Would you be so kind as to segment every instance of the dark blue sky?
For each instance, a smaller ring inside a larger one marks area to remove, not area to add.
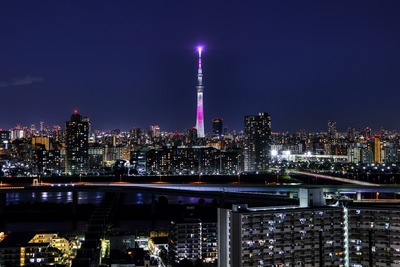
[[[41,120],[50,125],[58,124],[63,127],[74,109],[91,118],[92,129],[107,130],[118,128],[125,130],[135,127],[147,129],[153,124],[158,124],[164,131],[182,131],[195,125],[197,56],[195,48],[198,44],[206,45],[203,53],[205,132],[211,131],[211,118],[222,117],[229,130],[242,130],[245,115],[267,112],[272,115],[272,131],[326,131],[328,119],[336,121],[339,130],[345,130],[349,127],[363,128],[370,126],[374,131],[380,128],[400,130],[399,120],[400,76],[400,1],[320,1],[268,1],[264,0],[244,1],[145,1],[25,0],[0,1],[0,81],[1,103],[0,128],[7,129],[18,123],[25,125],[36,124]]]

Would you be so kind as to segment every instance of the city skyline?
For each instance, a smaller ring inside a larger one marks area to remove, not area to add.
[[[177,1],[141,3],[122,1],[117,3],[70,1],[33,3],[29,1],[0,2],[0,32],[3,42],[0,52],[0,86],[3,101],[0,128],[9,129],[19,123],[23,125],[38,124],[43,120],[49,125],[63,125],[75,108],[91,119],[92,129],[105,131],[117,128],[125,131],[135,127],[147,129],[151,125],[159,125],[163,131],[183,131],[195,126],[196,104],[197,45],[204,45],[204,83],[207,89],[204,93],[205,132],[211,132],[212,118],[222,118],[229,132],[244,130],[244,116],[268,111],[272,118],[272,131],[277,132],[306,130],[312,132],[326,131],[328,120],[336,121],[338,130],[345,131],[348,127],[399,130],[397,122],[393,119],[400,115],[397,106],[399,82],[397,78],[400,40],[397,31],[400,21],[397,15],[400,5],[396,2],[358,1],[338,1],[331,3],[316,1],[254,2],[245,5],[237,1],[227,2],[181,3]]]
[[[326,122],[325,128],[315,132],[300,128],[296,131],[291,132],[289,131],[275,131],[272,129],[271,133],[299,133],[303,132],[319,134],[320,133],[324,133],[331,137],[332,131],[330,124],[334,123],[334,133],[344,134],[349,131],[354,132],[363,133],[367,130],[372,135],[379,135],[383,133],[382,131],[389,133],[397,133],[396,129],[388,129],[384,127],[373,129],[367,126],[362,126],[358,127],[350,126],[346,129],[336,129],[336,121],[330,120]],[[37,133],[44,131],[47,132],[56,130],[65,129],[64,124],[69,120],[65,119],[56,124],[50,125],[45,121],[41,120],[37,122],[33,122],[27,126],[20,123],[16,123],[11,127],[6,129],[0,127],[0,131],[10,131],[19,129],[22,130],[37,131]],[[183,133],[191,129],[185,129],[181,131],[169,131],[160,128],[158,124],[150,124],[143,127],[133,127],[126,129],[115,128],[111,129],[95,129],[90,126],[90,132],[100,132],[104,133],[111,132],[128,132],[134,129],[139,129],[152,132],[154,127],[158,128],[160,132],[173,133]],[[215,135],[215,131],[214,127],[215,121],[219,121],[224,128],[221,132],[221,136],[224,135],[223,131],[227,130],[225,126],[222,118],[212,118],[210,123],[206,122],[207,128],[204,137],[211,137]],[[70,112],[69,115],[74,114],[79,114],[86,118],[91,125],[91,118],[85,114],[80,114],[79,110],[75,109]],[[241,129],[234,129],[231,131],[226,131],[227,134],[244,132],[244,127]],[[249,115],[244,116],[244,121],[249,116],[255,116],[256,114]],[[192,129],[196,128],[195,124]],[[203,138],[202,136],[197,138]]]

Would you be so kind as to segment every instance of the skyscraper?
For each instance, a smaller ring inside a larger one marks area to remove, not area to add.
[[[219,118],[214,118],[213,117],[212,122],[213,135],[219,137],[222,135],[223,124],[223,120]]]
[[[8,145],[10,142],[10,131],[5,131],[1,129],[0,130],[0,150],[1,148],[8,149]]]
[[[71,120],[66,122],[66,161],[65,170],[67,174],[72,175],[80,174],[86,172],[88,168],[88,161],[89,139],[89,133],[90,123],[88,118],[85,118],[80,115],[76,109],[71,116]]]
[[[157,125],[151,125],[150,127],[150,131],[151,137],[156,138],[157,136],[157,138],[161,136],[161,134],[160,127]]]
[[[382,162],[382,158],[381,153],[382,155],[381,142],[381,138],[378,136],[374,136],[374,154],[373,152],[374,158],[374,163],[381,164]]]
[[[244,160],[244,172],[259,172],[266,171],[268,167],[271,157],[271,116],[267,113],[261,112],[258,116],[250,115],[245,117],[245,127],[244,125],[245,133]]]
[[[337,122],[329,120],[331,121],[328,121],[328,137],[331,138],[335,138],[336,136],[337,131],[336,128],[336,123]]]
[[[204,138],[205,135],[204,130],[204,123],[203,102],[203,90],[204,88],[202,80],[203,75],[202,74],[201,57],[202,47],[198,47],[199,58],[198,63],[198,73],[197,75],[198,83],[196,87],[197,91],[197,116],[196,121],[197,137],[200,138]]]

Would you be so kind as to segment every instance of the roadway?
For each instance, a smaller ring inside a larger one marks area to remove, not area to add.
[[[361,185],[368,186],[381,186],[378,184],[376,184],[362,181],[349,179],[337,177],[315,173],[308,172],[302,171],[293,170],[289,170],[288,172],[289,176],[291,173],[295,174],[299,174],[308,176],[321,179],[325,179],[334,181],[341,182],[349,184]]]
[[[242,196],[249,194],[256,196],[275,196],[286,195],[286,193],[297,193],[300,188],[322,188],[326,193],[341,192],[346,193],[359,192],[363,193],[370,192],[400,193],[400,185],[382,185],[367,183],[361,184],[325,185],[280,184],[273,185],[269,184],[209,184],[205,183],[191,184],[171,184],[167,183],[153,184],[145,184],[123,183],[116,182],[112,183],[86,183],[68,183],[46,184],[11,186],[0,186],[0,192],[60,192],[64,191],[69,192],[95,191],[100,192],[118,192],[122,193],[137,192],[158,194],[171,195],[177,195],[207,197],[219,196],[230,194],[238,194]]]

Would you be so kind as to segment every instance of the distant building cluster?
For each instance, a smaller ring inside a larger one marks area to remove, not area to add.
[[[183,133],[173,132],[163,132],[158,125],[151,125],[148,131],[137,127],[125,133],[117,129],[106,132],[90,131],[90,119],[81,115],[76,110],[65,124],[65,128],[58,126],[51,128],[41,122],[38,130],[34,125],[27,127],[17,126],[9,130],[0,130],[0,155],[1,175],[11,176],[88,175],[108,175],[112,174],[129,175],[176,175],[203,174],[212,175],[268,172],[271,166],[284,163],[299,162],[341,162],[366,165],[396,164],[399,160],[400,148],[399,137],[396,133],[384,130],[374,134],[369,127],[361,131],[351,128],[345,133],[339,133],[336,129],[336,122],[328,121],[327,132],[315,133],[307,133],[303,131],[296,133],[280,133],[272,132],[271,117],[268,113],[261,112],[257,115],[248,115],[244,117],[244,131],[228,133],[221,118],[213,118],[212,123],[212,132],[198,138],[196,127],[189,129]]]

